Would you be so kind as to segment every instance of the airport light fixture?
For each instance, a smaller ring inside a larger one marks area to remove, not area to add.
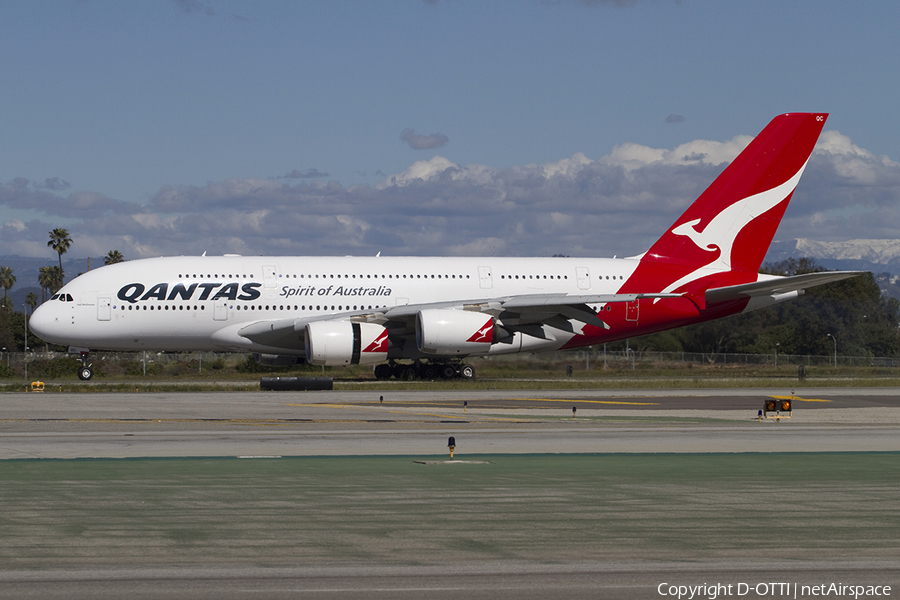
[[[775,343],[775,354],[774,365],[776,369],[778,365],[778,348],[780,344],[781,343]]]
[[[834,366],[837,367],[837,357],[836,346],[837,342],[835,336],[833,336],[830,332],[826,335],[829,337],[833,340],[834,346]]]

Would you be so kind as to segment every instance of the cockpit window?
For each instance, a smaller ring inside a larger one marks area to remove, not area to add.
[[[54,294],[50,299],[50,300],[54,300],[58,299],[60,295],[58,294]]]
[[[61,293],[55,295],[51,297],[51,301],[52,300],[58,299],[59,301],[68,302],[74,302],[74,300],[71,294],[61,294]]]
[[[70,302],[74,302],[74,300],[71,294],[66,294],[66,301]]]

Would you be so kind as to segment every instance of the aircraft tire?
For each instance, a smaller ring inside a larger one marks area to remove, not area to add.
[[[475,370],[473,366],[468,364],[462,364],[459,370],[459,374],[460,378],[468,380],[475,380]]]
[[[422,375],[423,379],[430,380],[437,379],[439,375],[439,371],[437,366],[433,365],[426,365],[422,371]]]
[[[395,364],[391,366],[392,370],[392,374],[395,379],[399,380],[403,379],[404,373],[408,365],[400,364]]]
[[[444,379],[450,379],[454,378],[458,375],[457,370],[453,365],[449,364],[445,364],[440,367],[441,375]]]
[[[417,379],[417,374],[416,369],[412,366],[408,366],[402,370],[400,379],[407,381],[413,381]]]
[[[81,367],[78,374],[80,380],[86,381],[91,379],[93,375],[93,370],[89,367]]]
[[[374,374],[377,380],[389,380],[393,373],[393,369],[387,364],[380,364],[375,366],[374,370]]]

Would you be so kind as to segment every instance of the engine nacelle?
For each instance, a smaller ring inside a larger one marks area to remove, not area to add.
[[[448,309],[427,309],[418,311],[416,322],[416,340],[419,351],[425,354],[446,355],[454,355],[485,354],[489,352],[494,338],[494,320],[491,316],[476,312]]]
[[[305,348],[308,362],[315,365],[336,366],[379,363],[387,360],[388,336],[386,328],[378,324],[343,321],[315,321],[307,324],[305,330],[306,335]]]

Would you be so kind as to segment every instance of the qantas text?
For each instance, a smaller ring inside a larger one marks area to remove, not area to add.
[[[197,300],[217,300],[221,299],[251,301],[259,298],[261,294],[257,288],[261,287],[261,283],[245,283],[241,285],[237,283],[211,283],[194,283],[187,286],[181,283],[173,285],[170,291],[168,283],[159,283],[153,286],[148,291],[142,283],[133,283],[123,286],[117,293],[118,299],[132,303],[153,299],[170,301],[177,300],[191,300],[199,289]]]

